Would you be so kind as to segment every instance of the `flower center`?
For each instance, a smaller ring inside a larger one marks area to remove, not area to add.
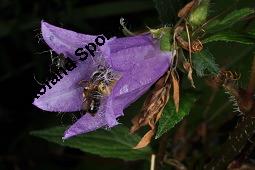
[[[101,105],[102,101],[104,97],[110,95],[110,94],[115,83],[118,79],[118,77],[116,73],[115,73],[109,68],[105,66],[99,65],[96,71],[94,71],[91,75],[89,80],[85,82],[84,86],[83,87],[83,109],[84,111],[89,113],[93,116],[97,113]]]

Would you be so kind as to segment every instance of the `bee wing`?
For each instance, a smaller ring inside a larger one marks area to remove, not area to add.
[[[90,105],[89,101],[85,98],[83,100],[82,106],[82,110],[86,111],[86,113],[89,109]]]

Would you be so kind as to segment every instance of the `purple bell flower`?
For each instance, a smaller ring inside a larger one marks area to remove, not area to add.
[[[123,110],[145,93],[167,70],[171,64],[172,60],[172,56],[171,52],[164,52],[160,50],[158,39],[153,39],[151,34],[145,34],[129,37],[118,38],[114,37],[106,40],[102,46],[98,46],[94,56],[89,54],[85,61],[80,61],[78,56],[75,55],[75,51],[79,48],[84,48],[84,46],[90,43],[94,43],[97,36],[81,34],[54,26],[42,21],[41,28],[43,38],[50,48],[58,54],[62,54],[76,62],[77,67],[72,70],[53,86],[46,88],[45,94],[34,100],[33,104],[43,110],[55,112],[68,112],[81,111],[83,108],[84,97],[83,96],[83,88],[80,84],[81,81],[90,81],[91,75],[97,71],[99,65],[102,65],[118,76],[109,94],[103,97],[98,111],[94,116],[88,113],[82,116],[79,120],[69,127],[64,134],[64,139],[80,134],[92,131],[102,127],[106,128],[110,128],[118,124],[117,118],[123,115]]]

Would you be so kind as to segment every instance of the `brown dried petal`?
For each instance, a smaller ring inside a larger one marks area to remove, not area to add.
[[[164,76],[157,81],[154,88],[150,93],[146,99],[143,106],[140,114],[134,117],[132,121],[133,125],[130,130],[131,133],[133,133],[139,129],[141,127],[147,125],[152,129],[148,131],[137,145],[135,149],[141,148],[147,146],[150,142],[155,133],[155,126],[157,122],[160,118],[163,110],[167,102],[168,102],[170,89],[171,86],[170,81],[171,80],[169,76],[170,75],[170,71],[168,71]]]
[[[177,114],[179,110],[180,95],[179,90],[180,90],[179,87],[179,78],[177,73],[175,72],[177,71],[173,71],[171,72],[173,87],[173,98],[176,109]]]
[[[183,65],[184,69],[188,72],[188,78],[190,81],[193,88],[195,88],[195,84],[194,83],[192,74],[193,72],[191,64],[188,62],[184,62]]]
[[[179,9],[178,16],[178,17],[183,18],[181,17],[185,17],[189,14],[193,7],[195,3],[195,0],[193,0],[187,4],[180,10]]]
[[[143,137],[140,141],[133,149],[138,149],[146,147],[151,141],[151,140],[155,133],[155,129],[151,130],[149,130]]]

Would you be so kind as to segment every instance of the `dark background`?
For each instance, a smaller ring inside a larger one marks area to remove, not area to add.
[[[57,113],[53,113],[42,111],[31,104],[38,89],[38,85],[34,78],[42,81],[45,79],[51,63],[50,54],[44,51],[50,50],[46,44],[40,40],[40,22],[42,19],[54,25],[80,32],[88,34],[104,34],[108,36],[123,36],[119,22],[120,17],[124,17],[127,22],[127,27],[131,30],[145,30],[147,26],[154,28],[161,25],[157,13],[152,0],[125,0],[112,0],[108,1],[102,0],[80,1],[76,0],[68,1],[55,0],[47,1],[42,0],[26,1],[15,0],[11,1],[7,0],[0,0],[0,70],[0,137],[0,170],[15,169],[15,170],[44,169],[64,170],[95,169],[134,169],[140,169],[145,166],[143,162],[126,162],[121,160],[100,158],[102,157],[79,152],[80,151],[59,146],[29,135],[29,131],[60,125],[67,122],[71,123],[71,117],[67,115],[62,116]],[[214,44],[212,52],[216,55],[216,60],[219,64],[224,65],[231,64],[232,67],[244,74],[241,84],[245,86],[247,81],[252,54],[254,47],[234,44]],[[221,1],[213,1],[211,14],[215,14],[232,4],[232,0]],[[247,0],[240,3],[235,8],[240,8],[241,6],[254,7],[254,0]],[[214,111],[222,103],[219,99],[215,104]],[[219,95],[223,102],[228,99],[223,95]],[[211,95],[207,93],[203,93],[205,98]],[[235,29],[243,29],[241,25]],[[202,108],[198,108],[198,113],[201,109]],[[231,104],[228,109],[231,110]]]
[[[124,17],[128,22],[128,27],[132,30],[145,29],[145,25],[151,26],[159,24],[153,2],[149,0],[137,1],[119,1],[115,0],[107,1],[102,0],[80,1],[76,0],[68,1],[53,0],[51,1],[37,0],[33,1],[5,0],[0,0],[0,7],[1,12],[0,19],[0,101],[0,127],[1,131],[0,142],[0,170],[11,169],[19,170],[38,169],[62,169],[95,169],[104,167],[110,169],[121,169],[128,168],[133,165],[120,160],[104,159],[94,155],[85,154],[73,149],[64,148],[29,135],[29,132],[33,130],[62,125],[64,123],[72,123],[71,116],[67,115],[62,116],[57,113],[52,113],[40,110],[31,104],[38,89],[38,85],[34,78],[34,74],[38,81],[43,81],[47,76],[51,62],[50,54],[41,52],[49,50],[48,46],[41,40],[40,31],[40,22],[42,19],[54,25],[80,32],[88,34],[104,34],[108,36],[123,36],[119,22],[120,17]]]

